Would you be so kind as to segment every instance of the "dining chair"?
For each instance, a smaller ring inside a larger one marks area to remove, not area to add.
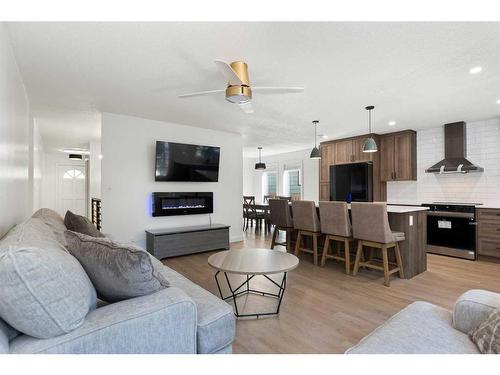
[[[257,211],[255,201],[255,196],[243,196],[244,219],[243,230],[246,231],[249,225],[253,225],[253,221],[255,219],[256,229],[260,228],[262,222],[265,218],[265,214],[263,212]]]
[[[364,267],[373,269],[383,271],[384,275],[384,285],[390,287],[390,282],[389,278],[391,274],[398,272],[400,277],[404,279],[404,274],[399,245],[399,242],[405,240],[405,236],[404,232],[391,231],[388,218],[386,203],[379,203],[353,202],[351,206],[353,237],[358,240],[358,244],[353,272],[353,276],[356,276],[360,267]],[[373,258],[373,248],[380,248],[382,253],[382,267],[379,261]],[[361,258],[364,246],[370,247],[370,258],[366,261],[361,261]],[[396,264],[388,261],[388,249],[393,249],[396,261]],[[394,266],[391,270],[390,265]]]
[[[313,254],[314,264],[317,265],[318,261],[318,237],[321,236],[320,223],[317,213],[316,206],[314,201],[292,201],[292,208],[294,229],[298,230],[295,249],[295,254],[297,257],[300,251]],[[303,237],[312,237],[312,249],[304,248],[302,242]]]
[[[320,201],[319,204],[321,231],[325,236],[325,240],[321,262],[321,266],[325,265],[326,259],[334,259],[343,262],[345,266],[345,273],[350,275],[350,269],[351,265],[350,258],[350,243],[355,240],[352,236],[352,229],[347,202],[331,201]],[[335,253],[329,255],[331,242],[334,242],[342,243],[344,255],[342,256],[339,246],[335,249]]]

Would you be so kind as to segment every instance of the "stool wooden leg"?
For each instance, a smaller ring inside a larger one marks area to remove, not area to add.
[[[404,278],[404,272],[401,257],[400,250],[398,242],[396,242],[395,249],[395,253],[397,265],[399,268],[399,274],[400,278]]]
[[[298,231],[296,242],[295,249],[295,256],[297,256],[299,255],[299,251],[301,239],[302,234],[301,231]]]
[[[360,240],[359,239],[356,255],[355,262],[353,272],[353,276],[356,276],[358,272],[359,268],[359,264],[361,256],[363,249],[363,242]]]
[[[276,239],[278,232],[277,226],[276,228],[275,226],[273,233],[271,245],[271,247],[269,248],[274,249],[275,243],[276,243]]]
[[[344,242],[344,247],[345,255],[344,253],[345,263],[345,270],[346,274],[350,274],[350,241],[346,240]]]
[[[314,265],[317,265],[318,263],[318,252],[317,239],[317,235],[313,235],[313,253]]]
[[[387,250],[387,245],[383,245],[382,250],[383,265],[384,273],[384,285],[388,287],[390,286],[389,273],[389,268]]]
[[[326,258],[327,254],[329,250],[330,243],[330,239],[328,235],[326,235],[325,241],[323,249],[322,259],[321,260],[321,266],[325,266]]]

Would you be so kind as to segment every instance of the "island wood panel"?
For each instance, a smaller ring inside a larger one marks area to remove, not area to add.
[[[427,270],[427,253],[426,249],[427,237],[427,211],[418,211],[407,213],[389,213],[389,223],[392,231],[405,232],[405,240],[399,243],[405,279],[410,279],[419,274]],[[409,224],[411,219],[412,225]]]

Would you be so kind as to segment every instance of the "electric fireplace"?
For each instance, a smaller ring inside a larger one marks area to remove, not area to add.
[[[153,205],[152,216],[156,217],[161,216],[187,215],[194,214],[200,214],[213,213],[213,192],[153,192]]]

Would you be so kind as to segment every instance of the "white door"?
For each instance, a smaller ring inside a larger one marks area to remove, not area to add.
[[[57,211],[64,217],[67,210],[69,210],[76,214],[86,216],[86,184],[85,167],[77,165],[57,165],[57,190],[56,197]]]

